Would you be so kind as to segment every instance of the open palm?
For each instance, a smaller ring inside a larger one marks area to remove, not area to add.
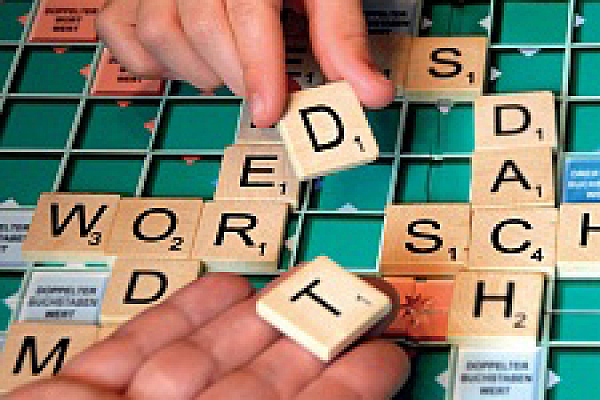
[[[141,314],[117,330],[113,335],[72,359],[57,376],[22,388],[8,396],[9,400],[26,399],[102,400],[115,399],[168,399],[172,400],[203,399],[217,400],[224,399],[264,400],[279,399],[313,400],[386,399],[393,395],[405,381],[409,369],[407,357],[400,348],[389,342],[378,340],[364,342],[327,365],[322,362],[259,318],[255,311],[257,297],[246,279],[229,274],[211,274],[195,281],[172,296],[163,303]]]

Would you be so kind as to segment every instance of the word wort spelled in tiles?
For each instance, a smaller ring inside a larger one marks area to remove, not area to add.
[[[203,207],[203,201],[199,199],[150,198],[152,199],[127,198],[121,200],[119,204],[107,250],[112,255],[139,258],[166,259],[185,259],[189,257],[193,244],[193,239]]]
[[[378,147],[359,101],[349,84],[345,82],[337,82],[310,89],[308,89],[291,94],[288,108],[278,125],[283,140],[287,148],[296,175],[302,180],[322,175],[375,160],[378,155]]]
[[[414,101],[427,101],[440,99],[461,100],[466,101],[473,100],[482,94],[485,70],[487,39],[482,37],[420,37],[414,39],[411,49],[405,97]]]
[[[478,97],[474,102],[475,128],[475,149],[511,149],[521,147],[541,146],[556,147],[556,128],[555,101],[552,92],[534,92],[503,95],[488,95]]]
[[[95,42],[97,38],[95,26],[95,19],[106,0],[42,0],[34,21],[30,35],[29,40],[33,42]]]
[[[503,270],[524,271],[531,272],[535,271],[554,274],[556,255],[556,233],[558,229],[558,210],[553,208],[540,208],[491,208],[473,209],[472,222],[472,232],[470,250],[469,269]]]
[[[218,200],[206,203],[196,236],[192,257],[194,259],[201,260],[210,271],[222,271],[246,273],[259,272],[276,272],[283,239],[289,205],[281,201],[243,200]]]
[[[384,275],[450,275],[456,273],[460,267],[467,263],[470,231],[470,204],[412,204],[410,205],[389,205],[386,210],[386,216],[384,232],[381,265]]]
[[[175,291],[193,281],[198,277],[200,270],[198,261],[176,260],[146,260],[119,258],[112,267],[111,277],[102,303],[101,320],[102,324],[112,324],[123,323],[142,311],[154,305],[161,303]]]
[[[557,243],[558,250],[557,261],[558,270],[560,275],[578,276],[600,276],[600,266],[598,262],[600,258],[600,204],[585,203],[581,204],[569,203],[560,205],[560,225]]]
[[[293,171],[283,144],[243,144],[237,143],[225,150],[220,172],[219,183],[215,195],[215,199],[252,199],[279,200],[287,202],[294,207],[298,208],[299,188],[300,184]]]
[[[103,51],[94,84],[91,91],[92,95],[101,96],[161,96],[164,84],[163,80],[153,79],[146,79],[138,78],[130,74],[107,49]]]
[[[66,361],[84,350],[96,341],[96,326],[17,323],[13,323],[7,336],[3,354],[0,352],[0,392],[8,392],[22,385],[29,383],[38,378],[49,377],[58,373]]]
[[[40,196],[32,222],[22,247],[22,258],[27,261],[105,261],[109,258],[105,253],[110,231],[120,197],[116,195],[94,195],[45,193]]]
[[[551,147],[530,147],[499,150],[479,150],[474,152],[472,158],[472,170],[471,201],[474,206],[553,206],[555,200],[553,151]]]
[[[460,271],[456,276],[453,299],[449,317],[448,337],[450,342],[456,344],[469,344],[473,345],[488,344],[502,345],[508,342],[512,345],[535,346],[537,336],[542,299],[544,275],[537,273],[487,272]]]
[[[384,294],[326,257],[317,257],[315,260],[297,269],[294,273],[267,292],[257,301],[257,312],[261,317],[308,350],[323,361],[331,360],[388,313],[392,306],[390,299]]]

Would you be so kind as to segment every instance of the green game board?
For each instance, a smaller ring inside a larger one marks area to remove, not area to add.
[[[213,97],[201,96],[192,86],[179,82],[168,82],[164,97],[118,98],[131,101],[129,107],[119,107],[116,98],[89,96],[90,85],[102,48],[102,44],[59,44],[68,49],[63,55],[52,51],[57,44],[36,44],[25,41],[31,25],[31,17],[23,28],[16,17],[37,9],[37,3],[30,0],[6,0],[0,4],[0,202],[13,197],[23,208],[32,208],[40,191],[111,192],[127,196],[182,196],[212,198],[224,147],[234,142],[241,99],[222,89]],[[469,202],[470,157],[474,141],[472,104],[454,104],[448,113],[441,113],[435,103],[411,103],[399,98],[387,109],[367,113],[383,154],[376,163],[326,177],[304,186],[302,206],[290,219],[287,235],[296,245],[283,253],[281,269],[324,252],[356,273],[377,275],[384,206],[388,202]],[[559,138],[559,178],[565,154],[597,152],[600,148],[597,129],[600,118],[600,0],[560,0],[538,1],[499,0],[447,1],[425,1],[423,16],[433,23],[419,34],[433,36],[486,36],[491,40],[487,66],[498,69],[497,79],[488,81],[487,92],[551,90],[557,95]],[[550,368],[563,378],[553,390],[540,387],[539,398],[565,400],[600,397],[600,383],[596,377],[600,359],[600,281],[591,279],[560,279],[549,281],[539,344],[543,349],[542,381]],[[449,368],[451,382],[456,349],[442,342],[418,345],[413,377],[396,399],[452,399],[434,379]],[[15,294],[36,269],[66,269],[59,265],[30,265],[0,269],[0,331],[6,331],[12,313],[3,300]],[[273,276],[251,276],[254,286],[263,287]],[[93,74],[85,78],[78,71],[89,63]],[[77,271],[104,269],[102,265],[86,265]],[[154,119],[158,128],[152,132],[143,125]],[[198,156],[189,166],[183,156]]]

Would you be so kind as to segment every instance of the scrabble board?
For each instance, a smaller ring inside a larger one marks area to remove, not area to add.
[[[225,147],[234,143],[243,100],[223,88],[209,96],[182,82],[168,81],[159,93],[127,96],[94,91],[94,79],[102,62],[103,46],[92,40],[65,42],[51,37],[37,40],[34,25],[42,4],[36,0],[5,0],[0,3],[0,222],[0,254],[11,252],[41,192],[106,192],[123,196],[212,198],[218,183],[219,169]],[[408,101],[399,96],[387,109],[366,112],[381,152],[376,162],[303,183],[299,208],[291,214],[286,229],[286,244],[278,271],[323,253],[360,275],[378,275],[385,204],[390,203],[467,203],[470,199],[470,171],[474,140],[473,104],[469,101],[446,102]],[[558,142],[556,204],[561,203],[563,168],[567,159],[593,158],[600,147],[597,130],[600,120],[600,79],[596,76],[600,55],[600,2],[593,0],[553,0],[549,1],[479,0],[465,2],[435,0],[424,2],[420,36],[477,36],[489,38],[485,92],[552,91],[556,99]],[[600,279],[558,276],[547,279],[539,342],[541,360],[539,398],[562,400],[597,397],[600,391],[596,375],[600,365]],[[110,267],[105,263],[74,264],[13,262],[0,264],[0,347],[11,323],[20,319],[24,308],[35,296],[35,286],[47,276],[85,281],[93,293],[102,292]],[[411,343],[418,356],[414,360],[412,378],[396,399],[452,399],[451,387],[446,392],[440,382],[454,382],[459,349],[443,341]],[[277,274],[257,274],[248,276],[255,286],[262,287]],[[93,324],[100,316],[95,309],[80,309],[81,319]],[[561,378],[557,386],[545,389],[553,379],[550,370]]]

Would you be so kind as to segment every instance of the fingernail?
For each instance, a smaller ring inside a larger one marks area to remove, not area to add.
[[[265,110],[265,106],[261,96],[256,93],[252,93],[249,98],[250,103],[250,107],[252,115],[252,120],[256,123],[257,120],[264,114]]]

